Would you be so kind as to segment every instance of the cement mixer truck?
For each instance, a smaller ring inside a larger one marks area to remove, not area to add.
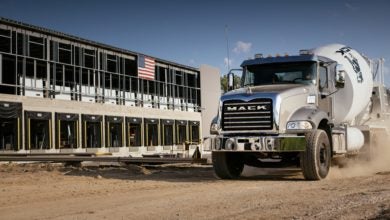
[[[304,178],[308,180],[320,180],[326,178],[330,169],[331,162],[340,157],[346,157],[362,154],[370,155],[373,150],[377,137],[389,134],[383,118],[388,116],[388,102],[387,91],[383,84],[373,83],[372,64],[369,59],[348,46],[337,44],[332,44],[309,50],[301,50],[298,56],[288,56],[264,57],[260,54],[255,55],[254,59],[245,60],[241,65],[242,69],[241,88],[232,90],[224,94],[220,99],[218,114],[213,121],[210,128],[211,134],[215,135],[212,147],[212,159],[214,170],[217,176],[223,179],[232,179],[239,178],[243,170],[244,165],[259,167],[278,167],[296,165],[301,168]],[[229,74],[229,87],[233,86],[233,74]]]

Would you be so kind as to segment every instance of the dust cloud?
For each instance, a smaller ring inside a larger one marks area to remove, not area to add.
[[[328,175],[326,179],[337,179],[354,177],[369,176],[377,174],[390,174],[390,137],[383,132],[373,137],[373,143],[375,143],[372,147],[370,153],[366,152],[362,152],[354,157],[346,158],[342,158],[341,161],[342,167],[334,163],[333,164]],[[261,176],[279,176],[288,174],[293,175],[302,171],[298,168],[291,167],[289,168],[258,168],[247,166],[245,166],[243,171],[242,176],[246,177]],[[390,120],[385,124],[390,125]]]
[[[374,141],[376,144],[372,148],[370,155],[364,154],[359,155],[355,158],[350,158],[345,160],[345,165],[341,167],[332,166],[330,172],[328,176],[329,179],[337,179],[346,177],[350,177],[367,176],[377,174],[385,174],[390,173],[390,137],[386,136],[384,133],[375,137]]]

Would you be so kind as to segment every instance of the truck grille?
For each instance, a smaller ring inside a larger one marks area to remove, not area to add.
[[[272,99],[255,99],[247,102],[240,100],[228,100],[223,103],[222,114],[222,129],[226,131],[253,130],[271,130],[273,127],[273,118]]]

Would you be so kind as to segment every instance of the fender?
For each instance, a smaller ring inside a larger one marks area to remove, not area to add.
[[[300,108],[293,113],[288,120],[289,121],[310,121],[312,124],[313,128],[318,128],[322,120],[327,119],[325,120],[329,121],[329,117],[327,113],[321,110],[311,106],[305,106],[301,108]]]

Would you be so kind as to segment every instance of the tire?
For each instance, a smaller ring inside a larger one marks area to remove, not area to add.
[[[321,129],[319,129],[307,135],[307,142],[306,151],[301,153],[301,167],[304,176],[306,180],[320,180],[326,178],[329,172],[331,161],[331,148],[328,136],[326,132]]]
[[[215,173],[219,178],[224,179],[235,179],[239,178],[242,172],[244,167],[244,163],[242,157],[240,153],[222,152],[212,152],[212,160],[213,166]]]

